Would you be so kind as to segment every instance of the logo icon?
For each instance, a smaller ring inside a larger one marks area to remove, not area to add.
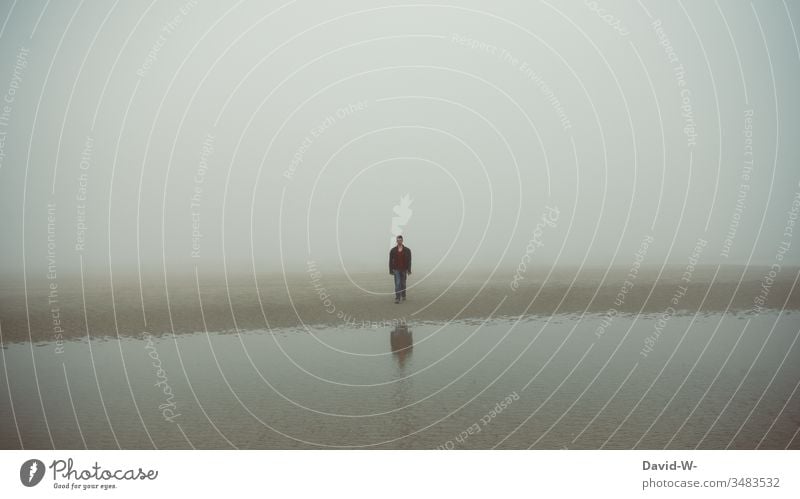
[[[20,479],[23,485],[27,487],[34,487],[41,481],[44,476],[45,471],[45,467],[43,462],[37,459],[31,459],[24,462],[20,469]]]
[[[395,241],[395,237],[402,234],[403,228],[409,221],[413,213],[410,206],[413,201],[413,200],[408,193],[401,197],[399,203],[393,207],[393,211],[397,216],[392,217],[391,230],[390,229],[391,236],[389,245],[394,247]]]

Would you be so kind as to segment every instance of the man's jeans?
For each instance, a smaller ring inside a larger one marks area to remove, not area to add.
[[[394,270],[395,295],[395,299],[399,301],[401,297],[405,299],[406,293],[406,283],[407,271]]]

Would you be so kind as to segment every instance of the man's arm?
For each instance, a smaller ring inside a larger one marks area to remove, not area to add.
[[[389,254],[389,274],[392,274],[392,253],[393,249],[390,249]]]
[[[412,257],[412,253],[410,249],[406,248],[407,252],[408,251],[407,255],[408,261],[408,266],[407,264],[408,269],[408,273],[411,274],[411,267]]]

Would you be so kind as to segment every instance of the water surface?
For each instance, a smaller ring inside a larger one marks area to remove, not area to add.
[[[760,315],[708,313],[695,315],[619,315],[610,321],[602,315],[564,315],[442,323],[413,323],[384,327],[351,327],[149,336],[67,341],[60,350],[55,343],[4,345],[0,413],[2,448],[304,448],[337,447],[403,448],[800,448],[798,312],[774,312]]]

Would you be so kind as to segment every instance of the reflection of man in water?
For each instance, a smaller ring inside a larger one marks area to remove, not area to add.
[[[406,296],[406,278],[407,274],[411,274],[411,250],[403,245],[403,235],[398,235],[396,239],[397,245],[390,250],[389,257],[389,273],[394,276],[395,290],[395,303],[399,303],[401,299],[405,302]]]
[[[392,352],[397,358],[400,368],[404,365],[406,358],[410,356],[413,346],[413,337],[406,324],[398,324],[390,334],[390,344]]]

